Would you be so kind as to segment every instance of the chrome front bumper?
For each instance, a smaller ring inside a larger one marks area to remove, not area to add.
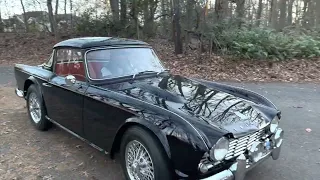
[[[278,159],[280,154],[282,143],[283,130],[279,128],[277,133],[275,134],[281,134],[281,139],[277,139],[277,143],[273,144],[273,149],[266,152],[261,149],[261,142],[256,144],[253,144],[251,148],[249,150],[249,158],[246,158],[244,154],[241,154],[241,155],[237,157],[236,162],[229,167],[229,169],[225,170],[214,175],[200,180],[243,180],[245,176],[246,172],[247,172],[265,160],[271,156],[274,160]],[[260,153],[263,151],[265,153]]]
[[[19,97],[23,98],[24,96],[24,92],[20,90],[17,88],[15,90],[16,95]]]

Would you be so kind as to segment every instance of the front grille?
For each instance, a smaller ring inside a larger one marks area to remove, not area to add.
[[[243,137],[239,138],[230,139],[229,148],[228,152],[225,158],[225,160],[229,160],[242,154],[249,148],[250,148],[252,144],[256,141],[260,141],[260,139],[265,135],[265,131],[266,130],[262,129],[261,130]]]

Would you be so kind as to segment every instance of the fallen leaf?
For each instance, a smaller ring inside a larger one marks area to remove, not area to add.
[[[309,134],[312,130],[313,129],[307,128],[306,127],[306,132],[309,132]]]
[[[293,108],[304,108],[301,106],[293,106]]]

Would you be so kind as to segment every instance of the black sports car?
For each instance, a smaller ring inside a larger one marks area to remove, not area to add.
[[[54,124],[85,141],[97,149],[108,154],[113,158],[115,153],[119,153],[120,161],[127,179],[133,180],[206,179],[217,180],[234,179],[239,180],[244,179],[246,172],[270,156],[274,159],[278,159],[283,138],[283,130],[278,126],[280,119],[280,111],[266,98],[256,93],[244,89],[198,79],[192,79],[172,74],[166,70],[150,45],[141,41],[117,38],[99,37],[89,37],[70,39],[56,44],[53,48],[52,54],[46,63],[38,66],[32,66],[19,64],[15,64],[15,75],[17,83],[16,95],[26,99],[29,117],[38,130],[47,130]]]

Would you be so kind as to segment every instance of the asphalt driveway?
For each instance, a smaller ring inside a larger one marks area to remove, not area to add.
[[[119,163],[110,159],[88,145],[73,137],[62,130],[54,128],[46,132],[41,132],[34,130],[28,120],[24,101],[14,96],[13,91],[15,81],[13,77],[12,68],[6,67],[0,67],[0,175],[0,179],[73,179],[77,180],[82,179],[123,179],[122,172]],[[292,180],[316,180],[320,179],[320,91],[320,85],[312,84],[265,83],[264,84],[244,83],[230,83],[239,86],[244,87],[262,94],[274,102],[282,111],[281,127],[285,130],[285,139],[280,158],[277,162],[269,159],[248,173],[246,179],[249,180],[281,180],[285,179]],[[311,133],[305,130],[310,127]]]

